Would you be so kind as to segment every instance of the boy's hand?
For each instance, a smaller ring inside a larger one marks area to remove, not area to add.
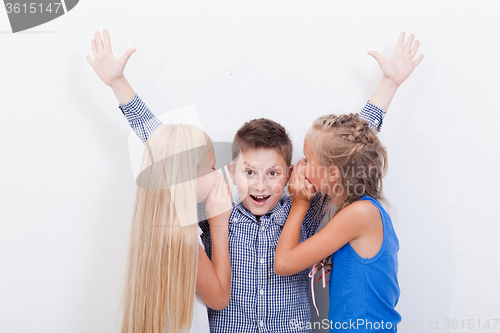
[[[415,68],[422,60],[425,55],[421,54],[415,59],[420,43],[418,40],[414,42],[415,35],[410,34],[405,44],[405,33],[401,31],[394,53],[389,58],[385,58],[376,51],[369,51],[368,54],[374,57],[381,67],[384,77],[398,87],[407,79]]]
[[[112,53],[110,37],[107,29],[103,29],[104,42],[101,38],[100,32],[95,32],[95,38],[91,42],[93,53],[95,60],[87,54],[87,59],[90,65],[92,66],[96,73],[106,85],[112,87],[114,83],[123,78],[124,69],[129,58],[137,50],[134,48],[130,48],[118,59],[114,57]]]
[[[130,48],[118,59],[114,57],[112,53],[110,37],[107,29],[103,29],[104,43],[99,32],[95,32],[95,38],[91,42],[93,53],[95,60],[87,54],[87,60],[101,80],[107,85],[111,87],[120,104],[126,104],[134,97],[135,93],[126,79],[123,74],[126,65],[129,58],[136,50],[135,48]]]
[[[305,174],[305,170],[304,163],[301,159],[293,168],[288,187],[291,200],[292,200],[292,205],[303,204],[309,208],[310,201],[314,198],[316,192],[312,184],[306,179]]]

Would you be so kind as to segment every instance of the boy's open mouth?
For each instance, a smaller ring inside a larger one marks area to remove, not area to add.
[[[250,195],[255,205],[259,206],[263,206],[267,201],[269,199],[270,195]]]

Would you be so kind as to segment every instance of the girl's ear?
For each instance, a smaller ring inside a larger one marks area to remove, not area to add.
[[[230,162],[228,163],[227,164],[227,168],[233,181],[233,184],[236,185],[236,180],[235,171],[236,173],[235,166],[235,162]]]
[[[329,173],[328,177],[329,183],[335,183],[340,177],[340,169],[336,166],[330,166],[329,169]]]

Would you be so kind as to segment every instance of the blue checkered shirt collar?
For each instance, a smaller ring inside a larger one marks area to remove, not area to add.
[[[262,216],[266,216],[268,215],[272,216],[271,221],[278,225],[283,226],[285,225],[287,214],[283,210],[287,206],[289,198],[284,193],[274,208]],[[229,221],[229,223],[234,224],[245,221],[241,219],[241,215],[242,215],[252,222],[258,223],[256,216],[247,209],[243,204],[239,196],[237,196],[236,203],[233,208]]]

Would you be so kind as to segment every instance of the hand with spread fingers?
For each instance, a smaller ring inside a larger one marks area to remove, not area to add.
[[[373,56],[378,63],[383,73],[383,75],[397,86],[401,85],[410,75],[422,60],[425,55],[421,54],[416,58],[415,57],[418,51],[420,43],[417,39],[415,42],[415,36],[411,33],[405,43],[405,32],[401,32],[394,52],[390,57],[385,58],[376,51],[369,51],[367,54]]]
[[[399,86],[407,79],[422,60],[424,56],[423,53],[416,57],[420,44],[418,40],[415,41],[415,36],[411,33],[405,43],[405,33],[401,32],[394,52],[390,57],[385,58],[376,51],[369,51],[367,54],[373,56],[378,63],[383,73],[381,81],[375,92],[369,101],[386,112]]]
[[[103,39],[100,32],[95,32],[95,39],[92,39],[91,44],[94,58],[87,54],[87,60],[101,80],[107,85],[112,88],[120,104],[124,104],[130,101],[135,94],[130,85],[127,81],[123,73],[126,65],[130,57],[136,50],[135,48],[130,48],[119,58],[115,58],[112,53],[111,42],[108,30],[103,29]]]

